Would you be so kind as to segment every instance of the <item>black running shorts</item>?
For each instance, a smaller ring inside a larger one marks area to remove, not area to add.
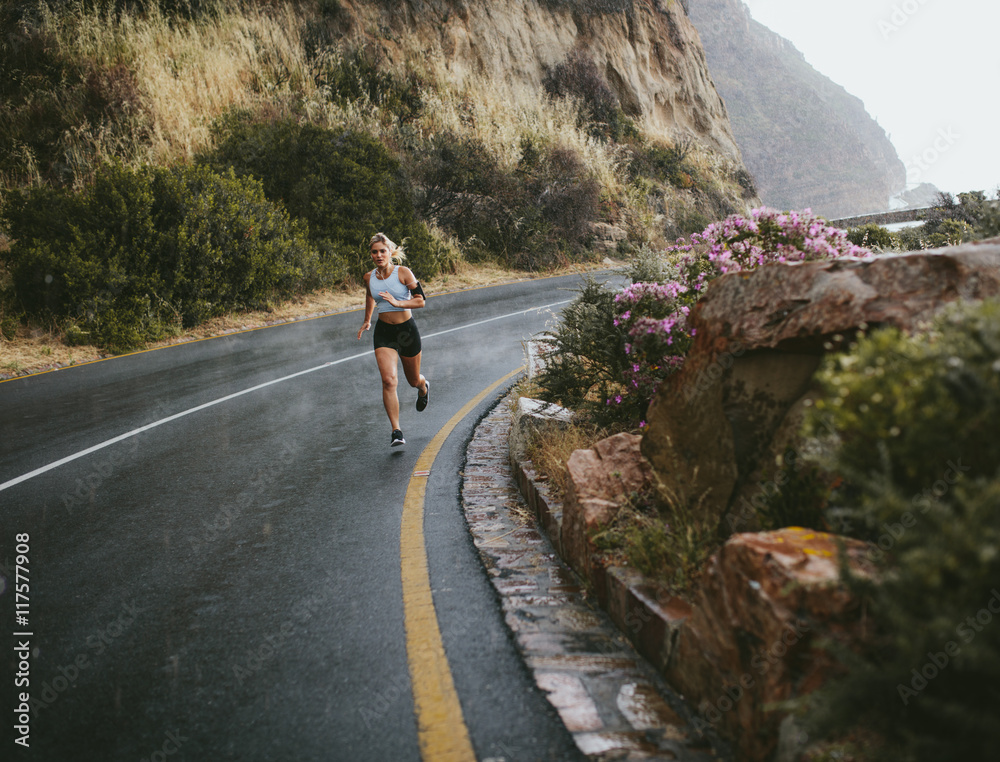
[[[386,347],[396,350],[401,357],[413,357],[421,353],[421,338],[415,321],[412,317],[408,320],[400,324],[390,324],[380,320],[377,321],[373,332],[374,348]]]

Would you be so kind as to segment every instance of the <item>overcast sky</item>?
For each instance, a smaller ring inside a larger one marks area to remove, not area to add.
[[[909,185],[930,181],[943,191],[985,190],[992,195],[1000,182],[1000,0],[745,0],[755,19],[792,42],[814,68],[859,98],[889,136],[907,168]]]

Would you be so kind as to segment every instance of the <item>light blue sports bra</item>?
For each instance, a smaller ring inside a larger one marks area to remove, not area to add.
[[[382,291],[387,291],[395,298],[401,301],[410,299],[412,295],[410,291],[398,278],[399,266],[396,265],[386,280],[380,279],[377,274],[377,269],[373,270],[369,282],[369,290],[376,303],[377,313],[388,312],[404,312],[407,308],[395,307],[378,294]]]

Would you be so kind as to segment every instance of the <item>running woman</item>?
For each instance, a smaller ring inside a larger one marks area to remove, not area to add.
[[[397,395],[397,357],[401,360],[406,379],[410,386],[418,390],[416,411],[423,411],[428,404],[429,382],[421,373],[421,338],[410,310],[425,307],[424,293],[411,270],[400,264],[405,257],[402,247],[397,246],[383,233],[376,233],[370,240],[370,253],[376,269],[364,275],[366,294],[364,321],[356,336],[360,340],[364,331],[370,329],[373,314],[377,307],[378,317],[373,335],[375,356],[381,377],[383,402],[392,428],[390,447],[406,444],[399,422],[399,403]]]

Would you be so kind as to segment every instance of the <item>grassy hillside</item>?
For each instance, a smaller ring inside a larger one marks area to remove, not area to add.
[[[466,78],[459,87],[442,61],[430,56],[390,64],[376,20],[385,9],[379,0],[364,3],[372,30],[358,37],[358,20],[338,0],[244,0],[240,3],[211,0],[54,0],[7,3],[0,14],[0,331],[5,341],[39,328],[119,352],[234,310],[270,308],[293,295],[353,286],[366,266],[366,239],[379,228],[406,242],[414,268],[425,281],[467,263],[534,271],[603,257],[594,223],[607,223],[626,232],[616,251],[623,256],[645,244],[659,245],[740,208],[753,196],[752,184],[729,163],[694,143],[658,144],[624,113],[596,68],[580,55],[551,70],[542,89],[505,91],[495,82]]]

